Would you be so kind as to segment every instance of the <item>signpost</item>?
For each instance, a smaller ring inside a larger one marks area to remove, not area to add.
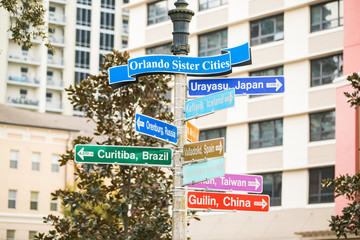
[[[187,205],[189,209],[194,210],[208,210],[243,211],[250,211],[265,212],[269,211],[269,195],[256,195],[236,194],[224,193],[202,192],[193,192],[191,191],[187,193]]]
[[[219,158],[217,159],[205,162],[189,165],[184,166],[183,169],[183,185],[188,185],[186,184],[193,183],[203,181],[207,179],[215,178],[217,177],[224,176],[225,172],[224,163],[224,158]]]
[[[78,163],[85,163],[108,164],[131,165],[142,165],[151,166],[168,167],[172,167],[172,150],[169,148],[138,147],[118,146],[93,145],[75,145],[75,161]]]
[[[170,142],[174,144],[177,144],[177,138],[178,136],[177,131],[177,127],[156,119],[140,114],[136,114],[135,122],[136,130],[137,132],[166,141]]]
[[[188,121],[186,122],[187,126],[187,139],[191,142],[195,142],[199,141],[199,129],[197,128],[192,124]]]
[[[263,76],[261,77],[237,78],[211,79],[207,80],[202,79],[190,80],[189,83],[189,96],[200,96],[212,94],[221,91],[228,89],[235,89],[235,95],[252,94],[265,94],[284,93],[284,77],[280,76]]]
[[[188,101],[185,104],[185,118],[187,119],[204,115],[220,110],[235,106],[235,90],[233,89],[229,89],[224,91],[216,93],[203,97]]]
[[[185,162],[188,161],[203,159],[207,158],[215,158],[222,157],[224,154],[224,138],[217,138],[219,139],[215,139],[204,141],[198,142],[184,145],[183,148],[183,159]]]
[[[248,175],[226,174],[222,177],[212,179],[192,185],[187,186],[191,188],[196,188],[205,189],[205,188],[213,190],[224,190],[241,191],[257,193],[261,193],[263,190],[263,180],[262,176]]]

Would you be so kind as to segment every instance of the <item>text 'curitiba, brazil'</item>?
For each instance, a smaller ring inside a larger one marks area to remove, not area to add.
[[[110,84],[120,85],[135,81],[134,76],[135,77],[157,73],[170,73],[168,74],[181,73],[193,76],[216,76],[231,73],[232,67],[245,65],[251,63],[251,55],[249,45],[249,43],[247,43],[233,48],[223,49],[221,55],[206,57],[190,57],[167,55],[150,55],[134,58],[129,60],[127,65],[113,67],[109,69],[109,80]]]

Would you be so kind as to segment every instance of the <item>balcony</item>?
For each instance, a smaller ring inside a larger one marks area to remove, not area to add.
[[[60,36],[50,35],[48,38],[49,42],[54,46],[58,46],[65,47],[65,40],[64,36]]]
[[[57,90],[61,90],[62,92],[63,88],[63,80],[61,79],[56,79],[48,77],[47,80],[47,88],[50,89]]]
[[[66,4],[66,0],[50,0],[51,3]]]
[[[48,67],[56,68],[60,68],[63,69],[64,67],[64,59],[60,57],[55,57],[51,55],[48,55],[48,61],[47,59]]]
[[[40,65],[40,58],[37,58],[35,57],[27,51],[21,51],[19,52],[10,52],[8,56],[8,61],[11,62],[21,63],[25,64],[34,65]]]
[[[36,44],[40,44],[42,41],[41,37],[37,36],[36,38],[32,38],[31,41],[31,42]],[[12,33],[10,32],[8,32],[8,37],[11,41],[13,38]],[[31,32],[30,30],[29,32]]]
[[[129,34],[129,26],[127,25],[123,25],[122,28],[122,35],[124,36],[128,36]]]
[[[36,78],[27,76],[27,75],[18,76],[14,75],[9,75],[8,78],[7,83],[9,84],[25,86],[34,87],[39,87],[40,83],[40,81]]]
[[[8,104],[16,107],[20,107],[32,109],[38,109],[39,104],[39,100],[32,99],[25,96],[8,96],[7,98],[7,102]]]
[[[62,112],[62,102],[60,101],[47,101],[46,104],[46,111],[55,112]]]
[[[129,10],[124,8],[122,10],[122,14],[126,16],[129,16]]]
[[[52,12],[50,12],[49,15],[49,23],[52,24],[61,25],[65,25],[66,23],[66,19],[65,15],[61,14],[56,14]]]

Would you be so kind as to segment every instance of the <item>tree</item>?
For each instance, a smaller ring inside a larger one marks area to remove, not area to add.
[[[46,27],[44,18],[46,11],[40,0],[18,0],[0,0],[0,7],[4,8],[10,15],[16,17],[11,19],[11,24],[9,30],[12,35],[12,40],[19,45],[23,45],[30,48],[33,46],[32,39],[41,39],[43,42],[47,37],[48,28]],[[45,43],[46,46],[54,52],[54,49],[52,45],[48,43]],[[33,29],[30,32],[30,27]]]
[[[335,198],[341,196],[345,197],[348,201],[347,207],[344,207],[342,211],[342,215],[331,216],[329,225],[332,231],[336,233],[337,239],[342,237],[347,238],[348,234],[354,234],[357,236],[359,235],[360,225],[360,203],[359,199],[360,181],[360,173],[359,173],[352,176],[347,174],[338,176],[334,179],[328,179],[322,181],[322,188],[331,188],[335,194]],[[354,90],[352,93],[346,92],[343,94],[347,97],[351,107],[359,108],[360,104],[360,100],[359,96],[360,90],[360,85],[359,76],[356,72],[346,78],[351,84]]]
[[[76,190],[60,189],[52,193],[53,199],[60,199],[64,208],[64,216],[50,215],[44,218],[44,222],[52,225],[55,228],[47,233],[39,233],[36,239],[48,240],[53,239],[132,239],[171,239],[171,221],[169,213],[169,208],[171,201],[172,172],[157,167],[127,166],[96,164],[78,164],[75,171],[76,181]],[[69,99],[75,108],[85,112],[86,116],[96,123],[95,138],[91,137],[79,136],[74,140],[73,145],[80,144],[114,145],[131,146],[159,146],[159,142],[153,138],[140,135],[135,132],[135,113],[140,111],[144,114],[166,121],[172,121],[173,115],[166,111],[166,104],[170,101],[165,98],[170,77],[163,75],[156,75],[138,78],[138,83],[125,86],[113,92],[108,82],[108,68],[126,64],[129,57],[127,52],[121,53],[115,50],[110,54],[104,55],[105,61],[101,64],[102,70],[99,75],[91,75],[77,85],[68,87]],[[61,155],[60,165],[74,163],[74,148]]]

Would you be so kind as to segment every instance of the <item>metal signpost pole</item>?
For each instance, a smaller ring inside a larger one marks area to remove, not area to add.
[[[182,165],[182,154],[183,146],[186,142],[186,122],[184,122],[185,116],[184,106],[186,101],[187,87],[187,74],[176,73],[174,79],[174,109],[175,125],[178,129],[178,146],[174,152],[174,181],[172,223],[172,240],[185,240],[187,237],[187,233],[186,229],[187,223],[186,192],[182,185],[182,174],[183,170]],[[176,8],[169,11],[168,13],[173,23],[173,43],[171,47],[172,54],[183,56],[189,54],[190,47],[188,43],[189,29],[189,24],[194,13],[194,12],[186,8],[188,4],[185,0],[177,0],[175,3]]]

